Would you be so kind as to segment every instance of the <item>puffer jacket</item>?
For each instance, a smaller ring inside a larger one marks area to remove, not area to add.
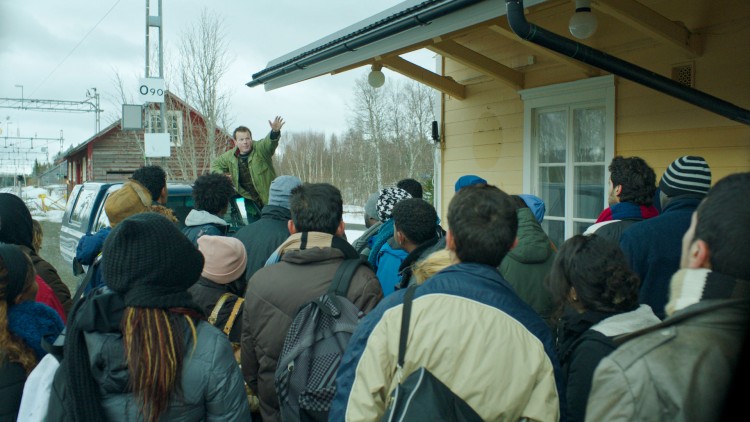
[[[263,140],[253,142],[253,146],[248,159],[248,165],[253,182],[263,204],[268,204],[270,184],[277,177],[273,165],[272,158],[279,142],[280,132],[270,132]],[[216,158],[212,164],[211,169],[213,173],[229,173],[236,190],[247,199],[253,199],[246,195],[244,189],[239,188],[239,150],[235,147]]]
[[[499,270],[502,275],[513,287],[518,295],[536,311],[548,324],[552,327],[552,315],[555,309],[555,304],[544,283],[545,278],[550,270],[556,255],[549,238],[542,228],[529,208],[517,209],[518,229],[517,235],[518,245],[508,253],[499,266]]]
[[[234,357],[231,345],[223,333],[203,320],[196,323],[196,342],[193,342],[190,327],[186,325],[183,336],[187,342],[180,380],[179,393],[174,391],[167,409],[161,416],[161,420],[190,421],[247,421],[251,419],[248,401],[241,373]],[[97,327],[107,326],[105,332],[95,331],[84,333],[91,374],[99,388],[99,399],[106,421],[142,421],[138,403],[131,390],[129,373],[126,360],[122,334],[119,330],[119,319],[115,312],[99,311],[104,306],[97,306],[98,311],[88,312],[81,309],[79,316],[96,318]],[[59,369],[52,387],[48,416],[48,421],[67,420],[62,407],[68,395],[73,394]],[[102,292],[94,292],[96,299],[118,301],[115,297],[103,298],[103,295],[117,295],[106,290]],[[107,312],[108,318],[100,312]],[[122,310],[125,305],[118,305]]]
[[[325,233],[309,232],[306,249],[299,249],[301,244],[301,233],[293,234],[279,248],[282,253],[280,262],[260,269],[249,281],[245,300],[242,327],[242,368],[247,384],[259,396],[261,413],[264,422],[280,421],[278,397],[274,385],[274,376],[285,338],[292,321],[300,307],[323,294],[329,287],[335,273],[344,258],[356,258],[360,255],[343,239]],[[368,266],[360,266],[351,280],[347,297],[353,304],[366,313],[373,309],[383,296],[379,281]]]
[[[15,421],[17,416],[27,375],[23,367],[18,363],[8,361],[6,356],[0,356],[0,421]]]

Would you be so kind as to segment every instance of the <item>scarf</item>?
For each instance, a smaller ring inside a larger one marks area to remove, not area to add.
[[[676,312],[686,308],[703,300],[750,298],[750,282],[725,275],[708,269],[701,268],[699,269],[682,269],[675,273],[671,279],[669,301],[665,307],[666,315],[670,316]]]
[[[20,339],[29,347],[33,350],[38,361],[47,354],[42,345],[42,340],[52,344],[65,327],[60,317],[53,309],[46,305],[35,301],[25,301],[9,307],[7,316],[8,322],[8,328],[10,332]]]
[[[640,205],[630,202],[621,202],[604,209],[597,219],[596,223],[606,221],[632,219],[648,219],[659,215],[658,210],[653,205],[649,206]]]
[[[394,233],[394,222],[392,218],[382,224],[380,229],[378,233],[374,239],[368,259],[369,262],[376,271],[377,269],[376,262],[380,251],[383,246],[389,239],[393,237]]]

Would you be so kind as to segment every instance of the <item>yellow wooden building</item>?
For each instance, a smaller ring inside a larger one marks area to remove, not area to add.
[[[248,85],[274,89],[315,77],[370,65],[374,71],[384,67],[426,84],[442,92],[440,116],[441,151],[436,186],[441,215],[445,215],[455,181],[464,174],[477,174],[509,193],[530,193],[544,198],[547,209],[544,227],[556,243],[586,228],[606,205],[608,182],[607,166],[615,155],[643,157],[655,170],[658,178],[670,162],[683,155],[703,156],[711,167],[714,182],[731,173],[750,169],[750,0],[459,0],[407,1],[270,62],[266,68],[254,74]],[[425,69],[405,60],[400,56],[424,47],[440,55],[438,69]]]

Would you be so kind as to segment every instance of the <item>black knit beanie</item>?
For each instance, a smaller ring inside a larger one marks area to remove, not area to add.
[[[175,225],[162,215],[155,213],[140,213],[127,218],[117,225],[107,237],[102,252],[103,275],[107,285],[113,290],[121,294],[126,306],[165,309],[180,307],[196,309],[200,309],[193,301],[188,290],[200,277],[204,262],[203,256]]]
[[[32,217],[26,205],[22,199],[15,195],[10,193],[0,193],[0,242],[24,246],[33,249],[32,242],[32,235],[33,231],[32,224]]]

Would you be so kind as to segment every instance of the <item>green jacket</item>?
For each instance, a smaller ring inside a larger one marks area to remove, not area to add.
[[[264,205],[268,204],[270,185],[276,175],[272,162],[272,158],[278,145],[278,141],[280,134],[273,140],[271,132],[266,137],[259,141],[254,141],[252,150],[248,159],[248,164],[251,176],[255,187]],[[239,192],[247,199],[251,199],[240,191],[239,182],[239,150],[235,147],[216,158],[212,164],[211,171],[215,173],[230,173],[235,189]]]
[[[528,304],[549,324],[551,323],[550,317],[554,310],[555,305],[550,294],[544,284],[544,280],[552,265],[556,253],[548,237],[529,208],[522,208],[517,210],[518,226],[518,245],[509,252],[499,266],[499,270],[502,275],[513,287],[518,295]]]

